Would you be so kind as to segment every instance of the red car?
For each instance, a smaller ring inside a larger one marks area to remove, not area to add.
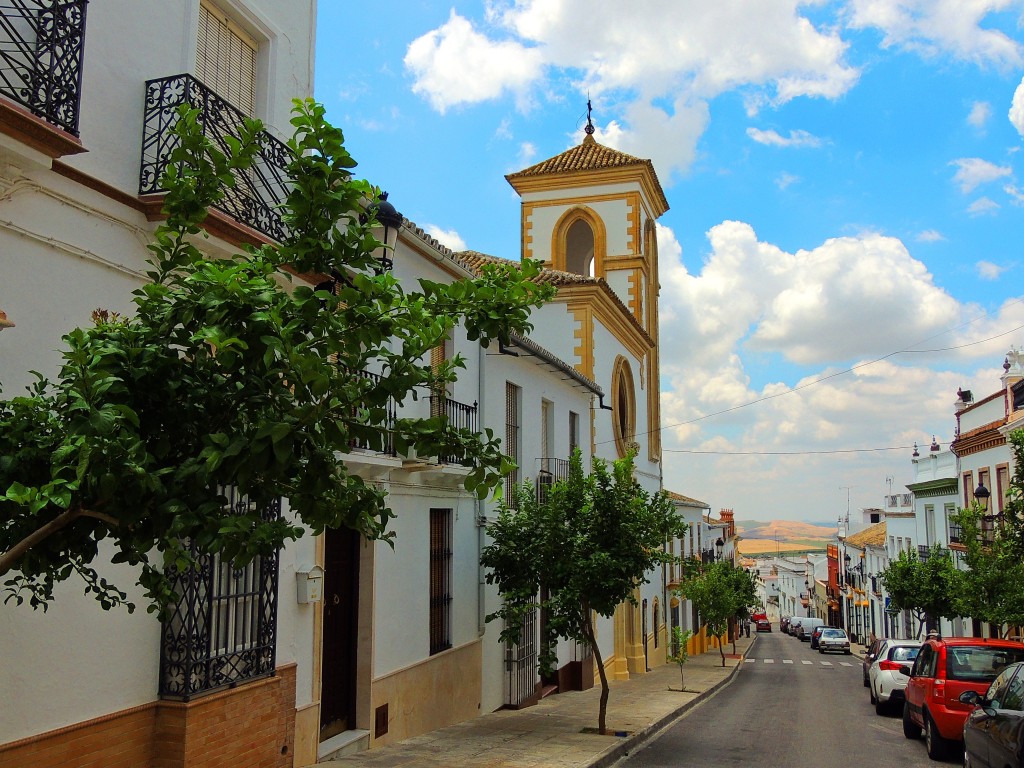
[[[960,701],[960,695],[971,689],[982,695],[1005,665],[1024,660],[1024,643],[982,638],[931,638],[924,643],[912,667],[903,666],[900,671],[909,676],[905,693],[906,698],[903,711],[903,731],[906,738],[917,739],[924,733],[928,755],[933,759],[942,759],[955,744],[962,742],[964,723],[972,707]]]
[[[766,619],[756,619],[756,632],[770,632],[772,631],[770,622]]]

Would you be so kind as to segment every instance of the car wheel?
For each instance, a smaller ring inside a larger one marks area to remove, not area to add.
[[[964,751],[963,764],[964,768],[973,768],[973,764],[965,747]]]
[[[926,715],[925,720],[924,735],[927,754],[932,760],[940,760],[944,758],[948,751],[948,741],[939,734],[930,715]]]
[[[921,735],[921,728],[911,720],[910,707],[909,703],[904,704],[902,723],[904,736],[908,739],[919,739]]]
[[[889,707],[888,702],[884,702],[876,698],[875,703],[875,711],[876,715],[881,716],[886,715]]]
[[[823,655],[825,654],[825,650],[823,649],[819,649],[819,653]]]
[[[878,701],[872,686],[869,686],[869,700],[872,705],[876,705]]]
[[[844,651],[845,655],[851,655],[852,651],[848,649]]]
[[[870,687],[869,679],[867,674],[865,673],[863,677],[863,687]]]

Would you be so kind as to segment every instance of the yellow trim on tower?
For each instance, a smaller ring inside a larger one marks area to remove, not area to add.
[[[574,223],[581,220],[588,224],[593,235],[594,245],[594,277],[605,277],[605,268],[604,264],[607,253],[607,234],[603,220],[592,208],[584,205],[574,204],[560,216],[552,230],[551,245],[551,252],[553,268],[560,271],[569,272],[566,265],[566,240],[569,230]]]
[[[639,361],[643,359],[654,342],[639,325],[633,322],[630,315],[623,313],[622,306],[613,300],[601,287],[592,284],[574,285],[559,285],[558,295],[550,301],[565,303],[569,311],[575,313],[584,308],[593,313],[591,324],[595,318]],[[591,369],[593,364],[593,354],[591,346]],[[592,375],[584,370],[580,370],[586,375]],[[593,336],[591,331],[591,345]]]

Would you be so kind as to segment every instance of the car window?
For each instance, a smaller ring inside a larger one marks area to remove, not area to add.
[[[1018,667],[1018,671],[1006,688],[1004,694],[1001,708],[1012,710],[1024,710],[1024,675],[1020,675]],[[1013,670],[1007,670],[1009,674]]]
[[[895,646],[890,649],[888,656],[889,660],[896,662],[910,662],[915,660],[920,652],[920,647]]]
[[[934,675],[931,671],[932,661],[935,655],[933,648],[929,644],[921,648],[920,652],[915,661],[912,672],[913,676],[922,676],[929,677]]]
[[[1007,687],[1010,680],[1013,676],[1014,670],[1008,669],[998,675],[989,688],[985,695],[992,707],[997,709],[1002,708],[1002,704]]]
[[[1020,649],[988,646],[957,646],[947,648],[946,674],[948,679],[978,682],[989,682],[994,680],[1001,670],[1009,664],[1024,660],[1024,648]]]
[[[845,636],[845,632],[840,629],[827,629],[822,632],[822,637],[840,637],[840,638]]]

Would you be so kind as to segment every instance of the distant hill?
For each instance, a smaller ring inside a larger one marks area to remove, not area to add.
[[[780,553],[796,553],[818,551],[824,551],[828,543],[833,540],[837,530],[834,525],[822,525],[797,521],[775,520],[771,521],[737,520],[736,527],[741,539],[738,544],[739,552],[745,555]]]

